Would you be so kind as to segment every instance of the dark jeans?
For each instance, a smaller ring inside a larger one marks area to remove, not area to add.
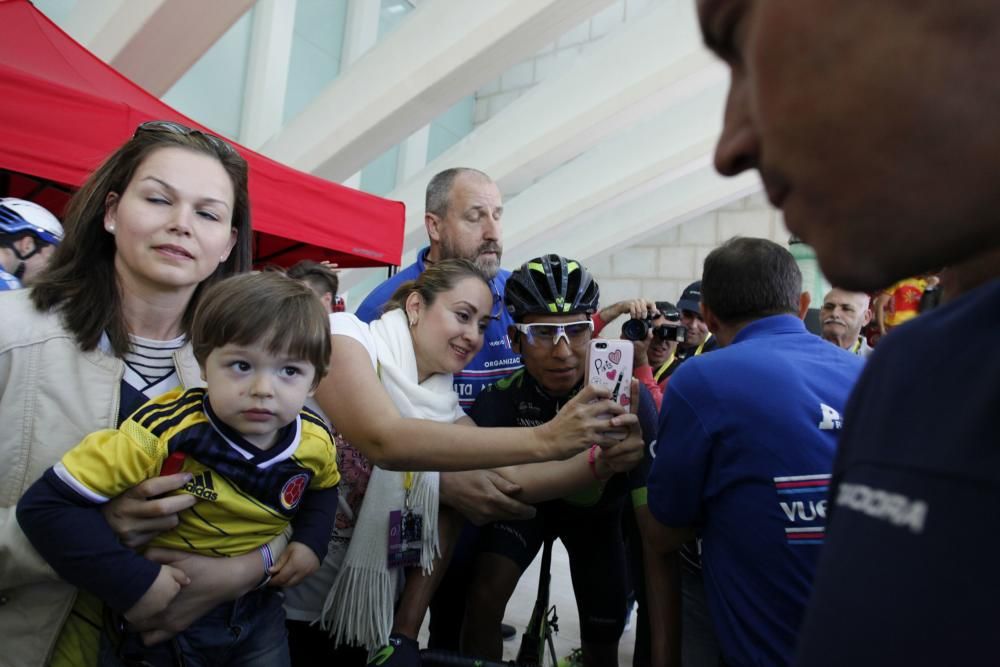
[[[682,664],[686,667],[716,667],[722,663],[721,654],[708,608],[702,570],[693,568],[686,563],[681,564],[682,602]]]
[[[234,601],[220,605],[198,620],[182,633],[171,640],[149,647],[144,647],[138,634],[127,631],[120,637],[114,639],[106,631],[102,633],[99,663],[100,667],[126,667],[132,665],[148,665],[152,667],[212,667],[224,665],[232,667],[290,667],[284,612],[280,594],[273,590],[262,589],[243,596]]]

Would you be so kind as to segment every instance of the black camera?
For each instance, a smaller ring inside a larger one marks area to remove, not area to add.
[[[646,318],[642,319],[631,318],[622,325],[622,337],[627,340],[636,341],[645,340],[650,330],[654,331],[653,336],[665,341],[684,342],[686,335],[686,328],[679,324],[665,324],[653,325],[654,313],[649,313]]]

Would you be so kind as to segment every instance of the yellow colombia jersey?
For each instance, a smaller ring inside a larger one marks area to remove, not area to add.
[[[150,544],[213,556],[235,556],[265,544],[284,530],[298,508],[306,489],[330,488],[340,481],[332,438],[323,418],[304,408],[295,421],[280,432],[278,441],[267,451],[259,450],[211,414],[204,388],[169,392],[146,403],[117,429],[95,432],[66,454],[54,469],[61,480],[94,503],[103,503],[147,479],[159,475],[166,457],[178,452],[184,455],[182,469],[194,477],[180,492],[195,495],[202,501],[180,514],[178,527],[155,538]]]

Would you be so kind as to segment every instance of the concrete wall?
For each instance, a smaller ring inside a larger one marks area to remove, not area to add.
[[[680,225],[657,233],[646,240],[629,248],[594,258],[588,262],[588,267],[598,280],[601,290],[601,302],[606,305],[617,301],[639,297],[676,302],[685,286],[700,278],[705,256],[721,243],[735,236],[768,238],[787,247],[789,236],[780,213],[771,207],[761,193],[740,200]],[[622,319],[607,331],[609,336],[616,335]]]
[[[511,67],[497,79],[476,91],[474,123],[478,125],[485,122],[540,81],[564,71],[570,67],[576,58],[593,44],[628,21],[637,20],[653,6],[661,4],[667,0],[619,0],[559,37],[557,41],[548,45],[533,57]]]
[[[769,205],[762,193],[743,199],[675,227],[659,231],[642,242],[617,252],[596,256],[588,261],[588,266],[600,284],[603,304],[639,297],[676,302],[685,286],[700,278],[704,257],[722,242],[734,236],[763,237],[787,246],[789,236],[779,212]],[[510,68],[501,77],[476,92],[475,121],[477,125],[485,122],[540,81],[560,73],[572,65],[575,58],[626,22],[638,20],[652,8],[670,0],[620,0],[565,34],[534,56]],[[621,319],[608,329],[608,335],[617,335]]]

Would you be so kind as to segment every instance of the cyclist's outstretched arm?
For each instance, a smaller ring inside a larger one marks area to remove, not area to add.
[[[509,466],[495,470],[504,477],[522,489],[516,498],[527,503],[537,503],[570,495],[587,487],[599,480],[607,480],[614,474],[627,472],[642,462],[646,450],[642,432],[637,422],[631,426],[625,439],[607,448],[597,447],[593,451],[587,450],[567,460]],[[632,383],[632,405],[639,406],[639,383]]]

